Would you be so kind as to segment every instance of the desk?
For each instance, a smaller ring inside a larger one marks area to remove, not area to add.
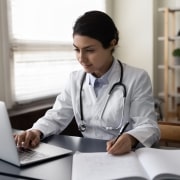
[[[20,168],[0,160],[0,179],[4,180],[9,179],[4,176],[1,175],[1,173],[5,173],[9,174],[15,177],[10,177],[9,180],[17,180],[17,178],[29,179],[36,180],[42,179],[49,180],[71,180],[72,164],[72,155],[67,155],[67,156],[46,162],[29,166],[30,167],[26,167]],[[69,149],[71,149],[74,153],[75,151],[86,152],[105,152],[106,150],[106,142],[105,140],[101,140],[85,138],[70,136],[56,135],[48,137],[43,141],[45,142],[54,145]]]

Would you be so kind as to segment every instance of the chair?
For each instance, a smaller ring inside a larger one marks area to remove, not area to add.
[[[162,111],[161,106],[163,102],[163,100],[159,98],[155,97],[154,98],[154,104],[157,118],[158,121],[162,121],[163,119],[163,115]]]
[[[69,125],[65,128],[63,132],[62,132],[59,134],[66,135],[75,136],[79,137],[83,137],[82,133],[78,130],[78,126],[76,122],[75,117],[73,117],[73,118]]]
[[[159,123],[158,121],[159,127],[161,132],[160,145],[164,146],[175,147],[180,147],[180,123],[166,122],[159,121]]]

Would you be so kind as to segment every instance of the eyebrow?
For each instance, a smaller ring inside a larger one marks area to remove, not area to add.
[[[81,49],[95,48],[94,47],[96,46],[94,45],[88,45],[90,46],[86,46]],[[72,45],[76,48],[79,48],[74,44]]]

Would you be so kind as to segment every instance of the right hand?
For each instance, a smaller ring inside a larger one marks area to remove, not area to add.
[[[117,140],[114,144],[115,139],[111,140],[107,142],[107,148],[106,148],[108,153],[111,154],[115,155],[119,155],[123,154],[128,153],[132,150],[132,146],[133,148],[138,142],[136,138],[127,133],[123,133]]]
[[[37,146],[38,146],[39,142],[40,144],[40,139],[41,131],[34,129],[30,130],[23,131],[23,132],[19,134],[15,134],[14,137],[16,144],[18,147],[29,148],[33,148]]]

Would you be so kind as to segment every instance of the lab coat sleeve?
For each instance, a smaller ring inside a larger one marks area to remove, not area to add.
[[[130,118],[132,122],[132,130],[128,131],[128,133],[135,137],[139,142],[145,146],[149,147],[153,145],[155,143],[159,141],[160,133],[158,126],[154,108],[154,102],[152,94],[152,88],[150,79],[148,75],[145,71],[140,72],[135,78],[136,80],[131,88],[130,113]]]
[[[67,83],[67,84],[63,92],[62,92],[58,95],[52,108],[46,112],[44,116],[39,119],[38,120],[33,126],[32,129],[36,129],[40,130],[43,134],[43,137],[46,137],[53,134],[58,134],[64,130],[72,120],[74,114],[73,113],[71,96],[70,89],[71,83]],[[70,82],[71,80],[71,76],[70,79],[66,82]]]

